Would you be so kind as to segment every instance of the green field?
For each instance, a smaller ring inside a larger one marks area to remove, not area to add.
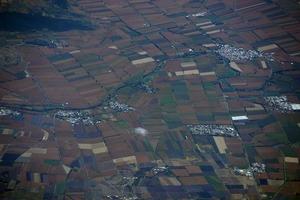
[[[225,188],[220,179],[216,176],[205,176],[206,179],[209,184],[213,186],[216,191],[224,191],[225,189]]]

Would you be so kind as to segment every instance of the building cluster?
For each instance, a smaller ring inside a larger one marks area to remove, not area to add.
[[[234,170],[233,168],[235,174],[243,176],[252,177],[256,174],[265,173],[266,167],[266,165],[262,163],[260,163],[254,162],[256,163],[252,163],[252,164],[249,168],[245,169],[242,169],[235,167],[234,166]]]
[[[132,107],[126,104],[120,103],[116,101],[110,101],[109,104],[109,108],[116,112],[128,112],[135,111],[135,108]]]
[[[152,87],[148,84],[144,83],[139,83],[137,87],[143,91],[149,94],[153,94],[157,92],[157,89]]]
[[[21,113],[17,111],[12,110],[5,107],[0,107],[0,116],[11,116],[16,117],[21,115]]]
[[[262,163],[254,162],[256,163],[252,163],[251,167],[250,167],[252,172],[255,173],[264,173],[266,169],[266,165]]]
[[[168,167],[164,166],[160,166],[162,167],[155,167],[151,169],[153,170],[151,170],[154,175],[161,174],[159,173],[164,173],[168,171]]]
[[[48,39],[28,39],[30,40],[25,40],[24,43],[27,44],[31,45],[42,46],[52,48],[60,48],[67,47],[68,45],[68,43],[64,40]]]
[[[195,13],[187,15],[186,16],[187,18],[192,17],[203,17],[208,13],[206,12],[197,12],[199,13]]]
[[[287,96],[266,96],[268,97],[264,97],[264,99],[266,103],[268,108],[275,111],[282,112],[288,112],[293,111],[293,109],[291,103],[288,102],[288,100]]]
[[[124,196],[114,195],[106,195],[106,198],[109,200],[138,200],[139,198],[135,196],[131,197]]]
[[[254,60],[258,58],[266,58],[270,60],[273,60],[271,54],[265,54],[255,50],[247,50],[243,48],[240,48],[236,47],[226,44],[217,44],[217,49],[214,51],[223,57],[231,61],[249,61]]]
[[[58,118],[66,121],[72,124],[73,125],[80,123],[87,124],[85,125],[90,125],[97,124],[101,122],[100,120],[96,120],[92,117],[90,113],[86,111],[71,111],[62,110],[58,111],[54,114],[55,118]]]
[[[218,125],[212,124],[210,125],[187,125],[188,128],[193,135],[213,136],[220,136],[233,137],[237,137],[239,136],[238,133],[233,126],[229,125]]]

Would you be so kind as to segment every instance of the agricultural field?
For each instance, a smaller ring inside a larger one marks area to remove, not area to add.
[[[47,200],[62,199],[114,199],[118,200],[157,199],[191,200],[204,199],[298,199],[300,192],[300,51],[299,16],[300,6],[298,1],[258,0],[231,1],[227,0],[121,0],[37,1],[23,2],[15,0],[0,1],[0,26],[0,199],[43,199]]]

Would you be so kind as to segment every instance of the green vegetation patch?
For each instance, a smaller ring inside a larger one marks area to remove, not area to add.
[[[172,91],[175,93],[186,93],[187,89],[188,90],[185,82],[183,81],[175,81],[177,82],[173,82],[171,85]]]
[[[135,88],[131,87],[126,87],[122,88],[120,91],[119,89],[120,94],[127,95],[128,96],[133,94],[137,92],[137,90]]]
[[[214,90],[209,90],[211,91],[206,91],[206,94],[209,101],[216,101],[217,98],[218,100],[218,96],[219,94]]]
[[[279,173],[280,171],[280,169],[270,168],[271,167],[266,167],[266,172],[269,173]]]
[[[161,154],[165,155],[166,157],[173,158],[183,158],[184,154],[184,150],[183,150],[179,140],[176,136],[174,132],[169,132],[171,133],[166,133],[160,141],[159,144]]]
[[[51,62],[55,62],[65,60],[72,58],[72,55],[68,53],[63,53],[65,54],[60,54],[49,56],[48,58]]]
[[[176,141],[174,141],[172,140],[168,139],[164,141],[164,145],[168,148],[166,150],[168,157],[173,158],[183,158],[183,151],[180,144]]]
[[[292,181],[298,181],[300,178],[300,173],[298,172],[289,172],[287,169],[287,175],[286,173],[287,177],[287,180]]]
[[[255,149],[255,147],[250,144],[245,144],[244,146],[244,150],[245,150],[248,156],[248,159],[250,163],[254,163],[256,161],[255,158],[255,157],[257,153]]]
[[[17,77],[17,79],[21,79],[26,78],[26,74],[25,71],[21,71],[23,72],[19,72],[14,75]]]
[[[160,99],[160,105],[163,106],[174,106],[176,105],[176,101],[174,99],[172,95],[170,95],[164,94],[166,95],[162,95]]]
[[[59,165],[60,164],[60,160],[59,160],[48,159],[44,160],[44,163],[48,165],[55,166]]]
[[[66,183],[64,182],[60,182],[56,184],[55,189],[55,194],[61,195],[62,194],[63,194],[66,188]]]
[[[215,84],[212,82],[204,82],[202,85],[203,89],[206,90],[214,90],[215,88]]]
[[[189,100],[190,99],[188,94],[187,93],[185,94],[181,94],[175,95],[176,100],[180,101],[179,102],[183,101],[184,102]]]
[[[209,112],[203,112],[201,113],[197,113],[197,118],[199,122],[208,121],[214,121],[214,117],[213,113]]]
[[[123,27],[122,29],[124,32],[132,37],[136,37],[140,35],[140,33],[128,27]]]
[[[299,143],[300,141],[300,129],[297,125],[293,123],[289,123],[289,124],[283,126],[283,128],[287,135],[287,139],[288,138],[290,142],[295,143]]]
[[[229,78],[237,76],[238,72],[237,72],[232,69],[228,67],[224,67],[224,65],[219,65],[216,71],[216,72],[220,78]]]
[[[211,175],[209,176],[205,176],[206,179],[210,186],[211,185],[212,185],[216,191],[224,191],[225,189],[224,185],[223,184],[220,179],[216,176]]]
[[[264,163],[273,164],[278,164],[279,163],[278,159],[274,158],[270,158],[272,159],[264,159]]]
[[[128,128],[128,122],[124,120],[118,120],[120,121],[116,121],[115,123],[118,127],[123,128]]]
[[[84,55],[78,58],[79,63],[83,65],[89,63],[91,63],[99,61],[101,59],[100,56],[99,56],[95,54],[88,54]]]
[[[266,135],[268,139],[277,143],[281,143],[285,144],[289,143],[289,141],[285,133],[281,132],[274,132],[272,133],[267,133]]]
[[[178,115],[176,114],[165,114],[163,118],[166,123],[168,127],[169,128],[171,129],[180,127],[181,125],[182,127],[182,123]]]
[[[189,100],[188,89],[185,82],[183,81],[175,81],[177,82],[173,82],[171,85],[172,92],[177,100],[181,101],[185,101]]]
[[[292,157],[297,157],[297,154],[291,146],[283,146],[285,147],[280,147],[281,152],[285,155],[283,156]]]
[[[154,153],[155,152],[153,147],[147,138],[146,137],[143,143],[145,148],[148,152],[150,152]]]
[[[201,68],[203,66],[208,66],[216,62],[215,59],[216,58],[208,54],[207,55],[203,55],[199,57],[197,57],[197,62],[200,63],[199,67]],[[202,38],[204,39],[203,41],[207,42],[207,38]],[[205,22],[205,21],[206,20],[202,21]]]
[[[43,195],[44,191],[42,190],[41,190],[37,192],[32,192],[25,190],[13,190],[15,191],[11,191],[3,193],[2,196],[0,193],[0,198],[6,199],[21,200],[39,200],[43,199]]]
[[[287,136],[288,140],[292,143],[300,143],[300,127],[296,124],[300,122],[300,117],[298,113],[294,114],[286,115],[279,117],[279,119],[281,124]]]

